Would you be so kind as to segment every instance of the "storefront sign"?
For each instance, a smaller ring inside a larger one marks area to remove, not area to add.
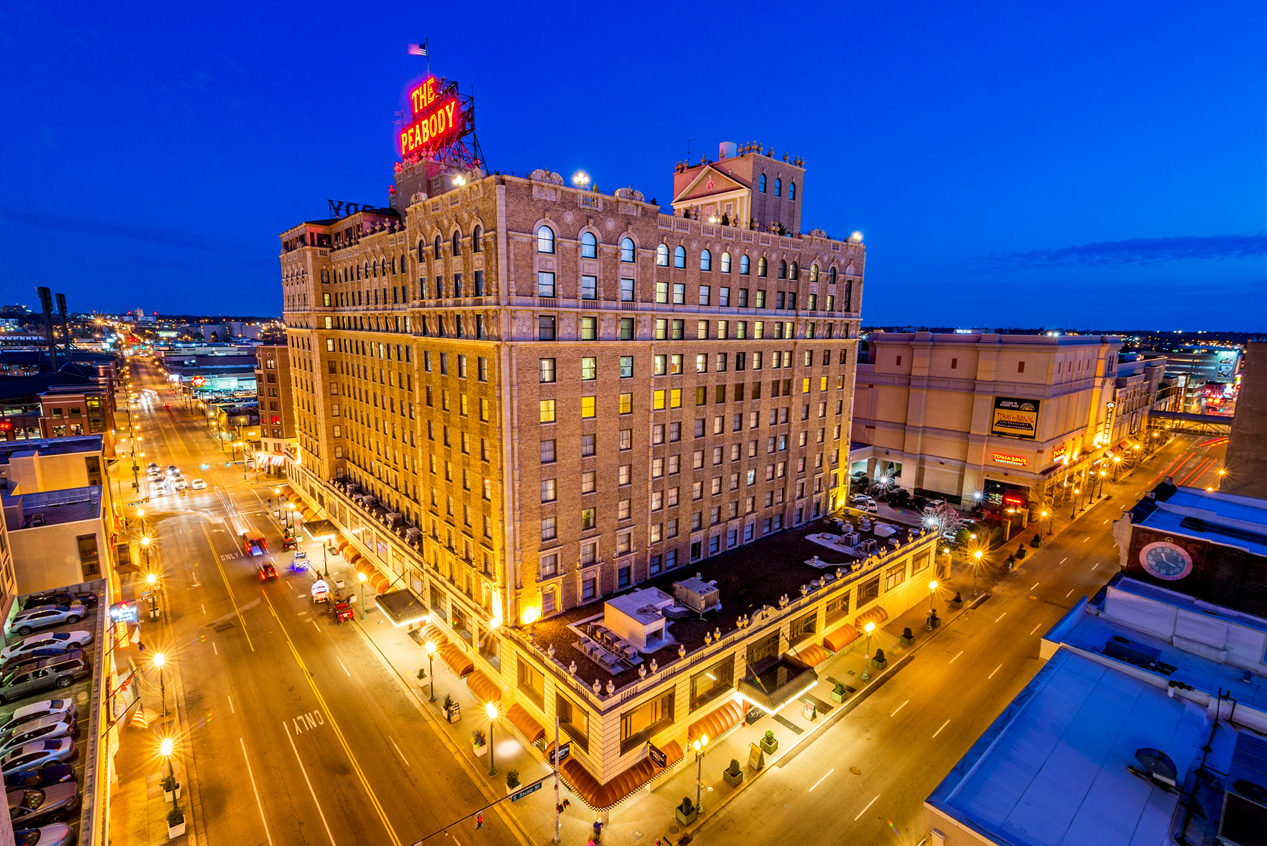
[[[1053,463],[1060,462],[1068,452],[1068,445],[1061,445],[1052,448],[1052,459]]]
[[[433,75],[409,91],[409,101],[412,112],[412,121],[400,132],[399,139],[400,154],[404,156],[429,154],[451,142],[464,130],[466,121],[460,107],[455,83],[442,84]]]
[[[995,397],[991,426],[991,435],[1035,440],[1037,433],[1037,418],[1041,401],[1015,398]]]
[[[1028,461],[1025,457],[995,452],[990,454],[992,461],[997,464],[1016,467],[1024,467],[1028,465]]]
[[[206,383],[205,378],[200,376],[194,376],[190,381],[191,386],[196,388],[203,387]]]
[[[648,742],[648,756],[651,761],[656,767],[663,768],[667,766],[667,755],[661,750]]]

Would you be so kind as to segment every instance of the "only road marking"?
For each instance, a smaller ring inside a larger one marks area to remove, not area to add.
[[[856,817],[854,821],[857,821],[879,798],[879,794],[871,800],[859,813]]]
[[[948,724],[950,721],[948,718],[943,724],[934,734],[932,737],[935,739]]]

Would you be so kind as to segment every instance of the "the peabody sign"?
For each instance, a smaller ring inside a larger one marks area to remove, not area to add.
[[[457,139],[467,128],[467,118],[461,106],[456,82],[438,79],[434,76],[430,76],[410,90],[408,96],[412,116],[411,121],[399,133],[399,150],[402,157],[417,155],[428,156]]]

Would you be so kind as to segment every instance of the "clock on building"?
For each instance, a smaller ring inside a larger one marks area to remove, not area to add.
[[[1188,552],[1181,547],[1169,541],[1149,543],[1139,553],[1140,563],[1149,574],[1164,580],[1180,580],[1192,572],[1192,559]]]

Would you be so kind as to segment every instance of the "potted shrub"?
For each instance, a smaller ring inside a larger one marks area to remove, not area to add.
[[[461,717],[459,708],[450,695],[446,694],[443,703],[443,708],[446,719],[450,724],[459,721]]]
[[[698,809],[693,802],[688,796],[684,796],[682,803],[675,810],[675,814],[679,823],[684,826],[689,826],[696,820],[698,813]]]
[[[518,771],[512,769],[507,772],[506,777],[506,781],[507,795],[513,794],[517,790],[518,790],[521,784]]]
[[[957,592],[954,597],[950,602],[950,605],[957,610],[962,608],[963,603],[963,599],[961,593]]]
[[[483,730],[477,729],[472,732],[472,747],[473,751],[476,756],[481,756],[487,752],[486,734]]]
[[[417,672],[417,677],[419,684],[420,689],[425,689],[425,680],[427,676],[425,668],[420,667]]]
[[[842,704],[847,694],[844,685],[838,682],[835,685],[830,695],[832,701]]]
[[[167,820],[169,840],[186,833],[186,820],[182,809],[178,805],[174,805],[167,815]]]
[[[875,668],[883,670],[887,664],[887,660],[882,649],[877,648],[872,659],[872,664]]]
[[[732,758],[729,767],[723,771],[723,777],[726,783],[732,787],[738,787],[743,781],[744,772],[740,767],[738,760]]]
[[[760,741],[759,745],[763,752],[768,755],[772,755],[778,750],[778,742],[772,730],[766,730],[763,737]]]
[[[911,628],[905,627],[900,640],[903,645],[912,645],[913,641],[913,634]]]
[[[163,777],[162,782],[162,786],[166,801],[170,802],[174,802],[180,798],[181,794],[181,784],[170,774]]]

